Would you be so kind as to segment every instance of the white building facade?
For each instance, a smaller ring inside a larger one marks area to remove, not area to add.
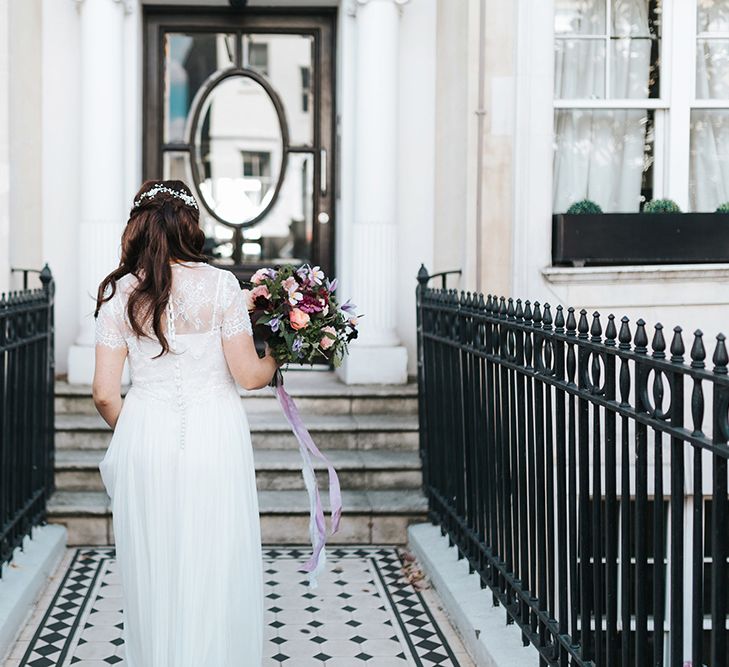
[[[218,263],[232,266],[243,279],[256,267],[283,261],[313,261],[338,277],[341,295],[354,301],[363,316],[360,336],[339,373],[344,382],[402,382],[416,373],[414,278],[422,261],[431,271],[462,269],[450,286],[600,310],[713,334],[727,328],[729,265],[552,266],[552,217],[576,200],[593,199],[609,213],[639,213],[648,198],[670,197],[685,211],[710,211],[729,198],[729,56],[729,2],[697,0],[331,0],[250,0],[242,10],[220,0],[0,0],[0,290],[18,289],[21,277],[10,269],[50,265],[57,281],[56,368],[76,384],[91,381],[94,297],[98,282],[118,263],[119,241],[135,193],[144,178],[183,178],[203,202],[203,225]]]

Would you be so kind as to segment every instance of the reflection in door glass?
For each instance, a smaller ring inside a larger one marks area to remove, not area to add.
[[[182,34],[177,33],[167,33],[165,37],[165,94],[164,117],[164,143],[185,142],[185,129],[192,101],[199,89],[208,77],[233,65],[235,41],[234,35],[210,33]]]
[[[313,155],[306,153],[290,154],[286,176],[275,204],[262,221],[242,231],[241,256],[242,262],[299,263],[311,261],[311,247],[313,228]],[[208,239],[207,245],[215,256],[221,259],[233,258],[234,229],[220,223],[201,205],[200,212],[200,224]],[[191,182],[188,153],[168,151],[164,155],[164,178]],[[265,169],[265,164],[251,154],[250,168],[259,170],[258,178]]]
[[[243,36],[243,49],[244,66],[265,76],[283,102],[288,124],[291,144],[311,146],[313,142],[313,112],[312,67],[313,37],[306,35],[280,34],[252,34]]]

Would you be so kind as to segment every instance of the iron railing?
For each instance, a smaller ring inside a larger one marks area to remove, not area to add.
[[[518,623],[524,639],[537,649],[541,665],[614,666],[726,667],[729,661],[728,584],[729,513],[727,509],[727,459],[729,455],[729,361],[724,335],[717,336],[712,362],[708,365],[701,331],[695,332],[688,360],[680,327],[675,327],[668,347],[660,324],[656,324],[650,345],[645,322],[608,317],[604,327],[600,315],[515,300],[427,287],[430,277],[423,266],[418,275],[417,304],[421,455],[430,515],[505,609],[508,622]]]
[[[46,265],[39,276],[43,288],[21,290],[0,295],[0,575],[4,564],[9,562],[15,549],[22,546],[24,537],[30,534],[32,527],[45,522],[47,500],[54,489],[53,469],[54,465],[54,318],[53,314],[54,284],[50,269]]]

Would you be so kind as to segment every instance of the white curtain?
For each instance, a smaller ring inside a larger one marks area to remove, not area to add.
[[[714,211],[720,204],[729,202],[729,109],[713,109],[709,110],[695,109],[691,115],[690,188],[690,204],[693,211]],[[729,39],[700,39],[697,43],[696,86],[696,99],[729,99]],[[729,3],[710,0],[699,0],[699,14],[698,29],[700,33],[729,32]]]
[[[563,212],[574,202],[586,198],[597,202],[605,212],[634,212],[639,211],[647,134],[647,115],[645,110],[616,110],[564,109],[555,112],[555,136],[553,204],[555,212]],[[649,85],[651,43],[649,38],[648,0],[607,0],[612,2],[610,34],[621,38],[608,40],[600,39],[557,39],[555,66],[555,98],[563,99],[647,98]],[[604,17],[600,27],[599,20],[605,14],[604,0],[576,3],[572,0],[557,1],[557,27],[559,36],[559,21],[570,34],[605,34]],[[610,82],[605,81],[605,57],[610,58]],[[569,18],[560,17],[560,4],[569,14]]]

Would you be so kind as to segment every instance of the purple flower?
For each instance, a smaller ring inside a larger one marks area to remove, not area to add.
[[[296,336],[292,344],[292,351],[297,354],[298,358],[303,356],[302,348],[301,350],[303,344],[303,340],[300,336]]]
[[[308,264],[304,264],[296,270],[296,273],[301,280],[305,282],[308,280],[309,274],[310,269]]]
[[[276,316],[270,320],[268,324],[271,329],[274,333],[278,331],[280,327],[281,321],[281,320],[280,316]]]
[[[356,305],[350,302],[352,301],[348,300],[346,300],[348,301],[341,305],[341,310],[348,313],[353,313],[356,309]]]
[[[337,284],[337,278],[332,279],[331,282],[328,278],[326,281],[326,285],[327,289],[329,292],[333,292],[336,290]]]

